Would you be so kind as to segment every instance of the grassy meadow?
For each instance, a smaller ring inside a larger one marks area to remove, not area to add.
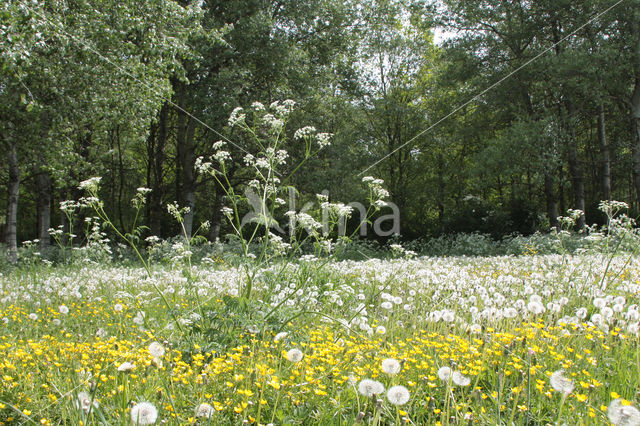
[[[151,278],[143,268],[113,264],[87,263],[71,266],[33,266],[9,270],[0,277],[0,423],[5,424],[268,424],[281,425],[318,424],[639,424],[638,395],[640,388],[640,349],[638,340],[640,265],[635,255],[586,253],[479,257],[435,257],[330,261],[309,257],[257,269],[252,277],[252,298],[242,297],[247,281],[246,270],[217,258],[190,267],[189,274],[174,266],[153,265]]]

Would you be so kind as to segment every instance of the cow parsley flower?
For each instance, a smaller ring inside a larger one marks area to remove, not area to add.
[[[358,383],[358,390],[363,396],[368,397],[372,397],[376,395],[380,395],[384,393],[384,389],[385,389],[383,384],[377,381],[369,379],[364,379]]]
[[[308,137],[316,133],[316,128],[312,126],[306,126],[297,130],[294,134],[294,139],[302,139],[306,137]]]
[[[260,102],[256,101],[252,103],[251,106],[256,112],[264,111],[265,109],[265,105]]]
[[[393,375],[397,374],[401,369],[401,364],[396,360],[392,358],[387,358],[382,361],[382,369],[386,374]]]
[[[400,406],[406,404],[410,398],[410,394],[407,388],[401,385],[397,385],[390,388],[387,393],[387,398],[391,404]]]
[[[93,177],[88,179],[81,182],[80,183],[78,188],[82,190],[86,190],[88,192],[97,192],[99,184],[101,180],[101,177]]]
[[[242,107],[236,107],[232,112],[229,118],[228,123],[231,127],[244,122],[246,117],[246,114],[242,113],[243,109]]]
[[[330,140],[333,135],[330,133],[317,133],[316,138],[317,142],[320,148],[323,148],[328,146],[331,144]]]
[[[607,410],[607,415],[610,421],[616,426],[640,426],[640,411],[632,405],[624,405],[622,399],[615,399],[610,404]]]
[[[140,402],[132,407],[131,412],[131,418],[134,425],[147,425],[154,424],[156,421],[158,416],[158,412],[156,408],[152,403],[148,402]]]

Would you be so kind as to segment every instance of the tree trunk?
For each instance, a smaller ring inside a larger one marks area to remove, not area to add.
[[[634,88],[632,94],[630,112],[631,117],[632,137],[631,147],[632,157],[632,179],[636,194],[636,198],[640,203],[640,24],[637,20],[637,13],[630,14],[631,20],[631,31],[635,42],[634,51]]]
[[[151,202],[149,211],[150,215],[150,230],[152,235],[162,237],[163,200],[165,147],[168,137],[167,125],[168,117],[168,107],[166,103],[161,109],[158,122],[157,136],[155,139],[152,153],[153,157],[149,161],[153,163]]]
[[[195,121],[189,118],[182,110],[178,110],[176,141],[178,158],[176,162],[176,197],[180,205],[189,208],[188,212],[184,214],[183,220],[184,232],[187,239],[191,238],[193,230],[193,223],[195,208],[194,149],[194,143]],[[178,104],[182,109],[186,109],[185,101],[186,93],[186,86],[182,83],[177,83],[174,87]]]
[[[601,155],[601,165],[602,181],[601,179],[603,198],[605,200],[611,200],[611,176],[610,155],[610,151],[606,136],[605,115],[604,105],[600,102],[598,114],[598,133]]]
[[[223,217],[222,215],[223,199],[223,194],[222,189],[218,188],[215,195],[212,214],[211,219],[211,224],[208,237],[209,241],[215,242],[219,239],[220,235],[221,226]]]
[[[573,200],[574,208],[583,212],[576,222],[577,227],[580,231],[585,227],[586,219],[584,214],[585,210],[585,198],[584,179],[578,157],[577,144],[574,125],[572,119],[574,112],[572,103],[567,100],[567,111],[568,115],[566,124],[569,135],[567,146],[567,157],[570,175],[572,180]]]
[[[633,183],[636,194],[636,198],[640,201],[640,77],[636,78],[631,103],[631,115],[632,137],[631,149],[632,153],[632,175]]]
[[[47,171],[44,170],[39,166],[36,171],[35,177],[37,189],[37,206],[38,228],[38,234],[40,250],[46,249],[50,244],[50,235],[49,230],[51,226],[51,212],[52,190],[51,179]]]
[[[444,233],[444,221],[445,205],[444,203],[446,187],[445,188],[444,169],[444,160],[442,151],[440,151],[437,156],[437,165],[438,169],[437,178],[438,185],[437,186],[437,198],[438,218],[438,222],[439,232]]]
[[[554,186],[553,178],[550,172],[546,171],[544,175],[544,190],[546,202],[547,214],[549,219],[550,227],[553,228],[557,228],[558,224],[557,219],[559,215],[558,208],[558,203],[555,191]]]
[[[117,142],[118,158],[118,176],[119,174],[118,192],[117,209],[119,221],[121,229],[125,229],[124,225],[123,212],[123,197],[125,178],[124,167],[123,152],[121,144],[121,140],[120,136],[119,127],[116,126],[115,132],[114,136]],[[115,181],[114,184],[115,187]]]
[[[7,230],[6,240],[8,247],[8,258],[11,263],[17,263],[17,220],[20,180],[20,172],[19,168],[16,141],[12,140],[8,144],[7,156],[9,169],[8,198],[7,218],[6,222]]]
[[[195,161],[194,146],[195,120],[189,120],[185,137],[183,149],[182,176],[183,180],[182,188],[183,194],[184,206],[190,209],[184,216],[184,225],[186,236],[189,240],[192,235],[195,210],[195,186],[194,165]]]

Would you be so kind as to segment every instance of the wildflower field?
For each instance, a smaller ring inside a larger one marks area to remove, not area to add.
[[[153,266],[151,276],[142,268],[98,264],[63,267],[40,266],[13,270],[0,277],[0,423],[5,424],[357,424],[640,424],[638,392],[640,388],[639,306],[640,266],[637,256],[592,254],[430,258],[327,262],[311,257],[258,269],[253,279],[253,298],[241,297],[246,281],[244,270],[219,260],[192,267],[187,279],[179,268]]]

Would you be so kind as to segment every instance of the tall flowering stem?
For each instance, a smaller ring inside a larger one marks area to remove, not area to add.
[[[158,287],[154,281],[149,261],[143,257],[134,240],[134,236],[141,231],[143,227],[136,227],[138,217],[141,210],[145,204],[146,196],[150,191],[150,189],[144,188],[138,188],[136,195],[133,199],[132,202],[137,211],[131,233],[127,233],[123,234],[113,223],[104,209],[104,204],[98,196],[100,177],[94,177],[80,183],[79,188],[86,191],[88,196],[81,200],[85,205],[93,209],[100,220],[113,230],[116,235],[122,239],[131,247],[142,264],[147,274],[154,289],[159,295],[180,331],[184,331],[180,322],[173,312],[169,303],[164,294]]]

